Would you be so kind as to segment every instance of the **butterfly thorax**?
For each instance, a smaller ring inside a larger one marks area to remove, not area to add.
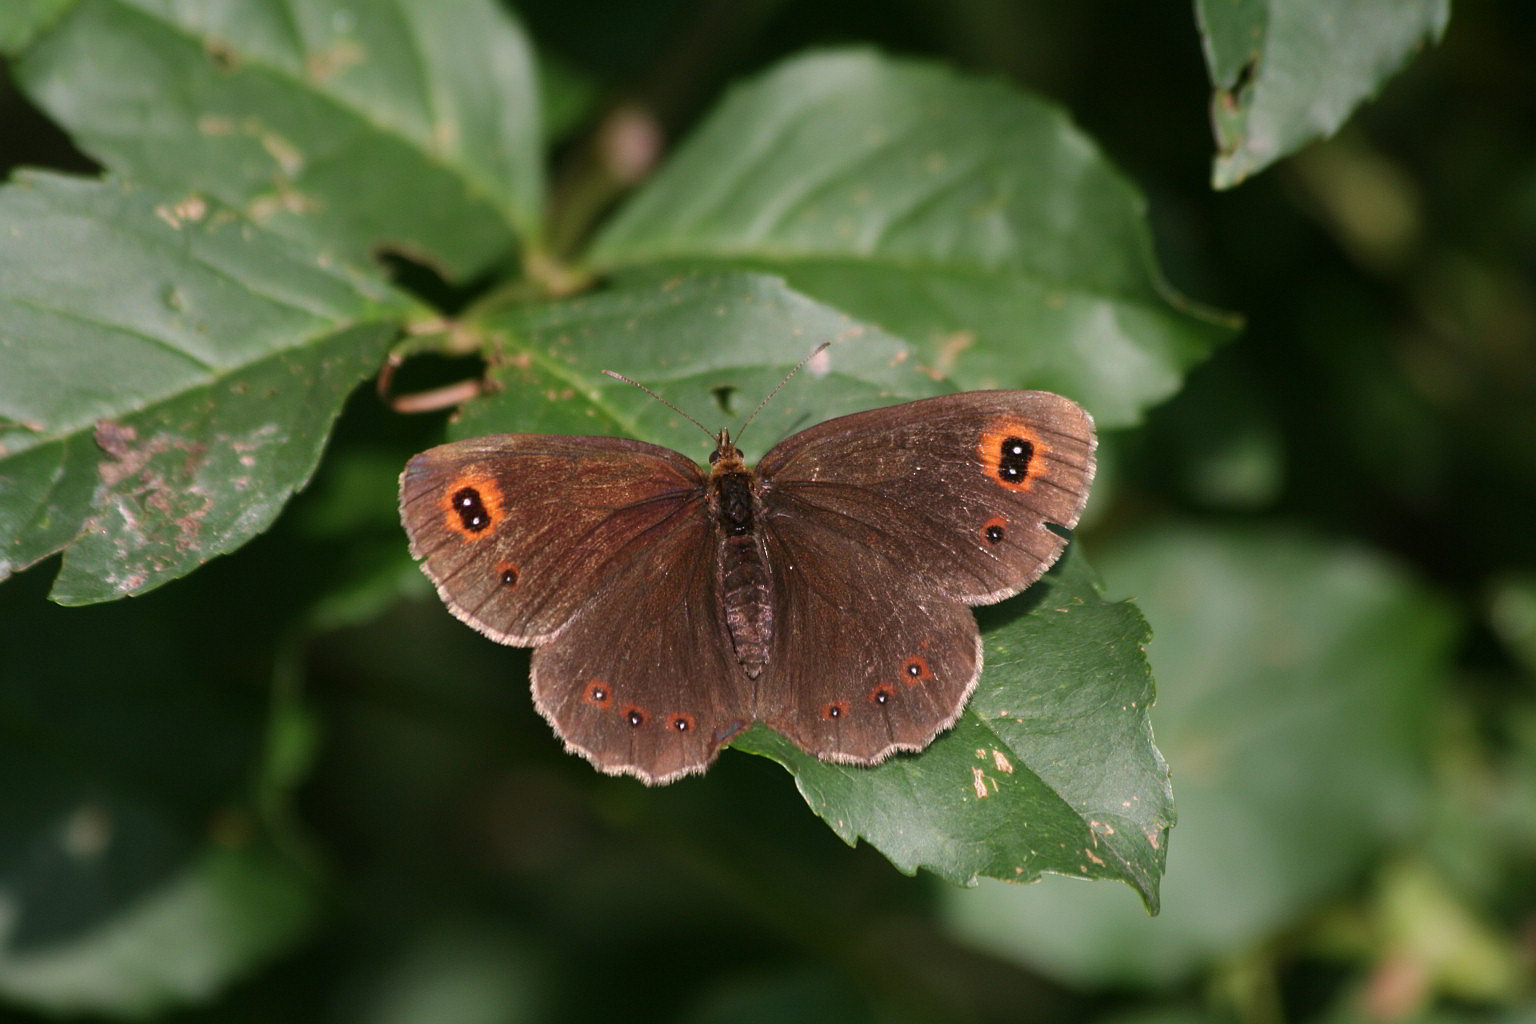
[[[772,590],[762,535],[757,526],[759,505],[755,477],[725,431],[719,433],[717,448],[710,461],[709,502],[711,515],[716,525],[717,547],[716,570],[724,617],[736,658],[748,678],[758,678],[767,662],[773,636],[773,611]]]

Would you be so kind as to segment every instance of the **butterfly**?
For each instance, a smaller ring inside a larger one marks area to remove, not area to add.
[[[412,552],[453,614],[499,643],[530,647],[533,702],[568,747],[604,771],[658,784],[707,769],[730,738],[759,721],[820,759],[865,765],[924,748],[958,719],[983,669],[981,636],[970,607],[1004,600],[1035,582],[1059,557],[1084,508],[1095,469],[1096,436],[1090,415],[1068,398],[1042,391],[992,390],[949,394],[833,418],[784,439],[750,468],[727,431],[719,431],[707,468],[674,450],[627,438],[504,433],[440,445],[410,459],[401,477],[401,514]]]

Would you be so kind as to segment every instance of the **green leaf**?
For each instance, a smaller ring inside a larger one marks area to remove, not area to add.
[[[0,8],[0,53],[13,53],[26,43],[39,31],[78,0],[11,0]]]
[[[469,277],[539,236],[542,187],[536,80],[526,38],[501,7],[485,0],[385,0],[351,12],[323,0],[229,0],[191,5],[170,0],[96,0],[78,4],[20,55],[14,70],[19,85],[70,133],[74,142],[119,175],[175,192],[193,191],[239,210],[255,223],[347,260],[363,262],[383,245],[435,262],[451,278]]]
[[[997,82],[964,77],[934,65],[848,50],[793,59],[734,91],[596,239],[589,258],[600,272],[654,273],[658,268],[734,266],[774,271],[802,292],[910,340],[931,371],[964,387],[1043,387],[1083,401],[1106,426],[1134,422],[1145,408],[1176,391],[1187,368],[1203,359],[1227,332],[1190,311],[1156,272],[1142,198],[1058,109]]]
[[[1449,21],[1450,0],[1242,0],[1196,0],[1207,65],[1213,86],[1212,115],[1218,150],[1213,171],[1214,187],[1227,189],[1317,139],[1332,135],[1361,103],[1375,94],[1427,41],[1437,41]]]
[[[792,289],[782,279],[760,274],[728,272],[679,275],[665,282],[636,280],[584,298],[521,308],[489,318],[483,325],[492,335],[500,366],[491,374],[500,391],[467,404],[451,430],[456,438],[511,431],[625,435],[705,456],[713,447],[713,438],[660,402],[630,384],[601,375],[604,368],[621,372],[656,390],[709,429],[739,426],[794,366],[823,341],[835,342],[764,408],[742,440],[743,450],[754,457],[791,432],[830,416],[937,393],[942,386],[915,364],[904,342]]]
[[[1155,914],[1173,808],[1167,768],[1152,741],[1148,710],[1154,698],[1153,682],[1141,649],[1150,634],[1138,610],[1127,602],[1106,602],[1080,554],[1071,548],[1060,564],[1021,597],[983,613],[986,671],[959,724],[919,755],[899,756],[871,769],[820,762],[761,726],[732,745],[774,759],[790,770],[808,804],[849,844],[864,838],[907,874],[924,867],[956,884],[973,885],[982,876],[1014,882],[1032,882],[1047,872],[1085,878],[1124,880]]]
[[[89,183],[48,175],[28,175],[0,191],[0,476],[0,579],[62,549],[68,551],[52,597],[71,605],[144,592],[244,543],[270,523],[289,496],[309,478],[342,401],[361,378],[376,369],[407,307],[377,279],[344,270],[275,236],[197,194],[170,195],[117,183]]]
[[[1429,724],[1440,711],[1435,684],[1444,675],[1455,627],[1445,608],[1377,555],[1279,530],[1149,529],[1098,560],[1115,589],[1136,594],[1156,632],[1148,653],[1159,683],[1158,742],[1178,771],[1180,825],[1163,890],[1165,911],[1154,924],[1098,892],[1047,885],[1025,894],[997,887],[951,896],[951,920],[961,936],[994,954],[1003,951],[1077,984],[1177,984],[1203,967],[1232,957],[1352,883],[1385,843],[1412,837],[1421,821]]]

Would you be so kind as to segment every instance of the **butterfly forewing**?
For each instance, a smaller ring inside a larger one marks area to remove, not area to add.
[[[832,524],[858,542],[864,574],[881,579],[892,600],[913,600],[943,594],[971,604],[993,603],[1024,589],[1054,563],[1067,541],[1046,524],[1071,529],[1080,517],[1094,473],[1095,437],[1091,417],[1075,403],[1056,394],[1034,391],[979,391],[953,394],[836,418],[794,435],[771,450],[758,466],[766,515],[774,523],[811,519]]]
[[[401,507],[412,550],[454,614],[499,642],[524,646],[541,643],[564,627],[576,611],[625,573],[628,564],[644,553],[650,531],[674,518],[682,508],[702,509],[705,499],[703,478],[694,462],[669,449],[627,439],[552,435],[495,435],[438,446],[411,459],[401,478]]]

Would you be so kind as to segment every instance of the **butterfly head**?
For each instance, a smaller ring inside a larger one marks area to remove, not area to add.
[[[727,429],[720,429],[716,435],[717,446],[708,459],[715,475],[719,475],[723,472],[738,471],[744,469],[744,459],[740,450],[734,443]]]

